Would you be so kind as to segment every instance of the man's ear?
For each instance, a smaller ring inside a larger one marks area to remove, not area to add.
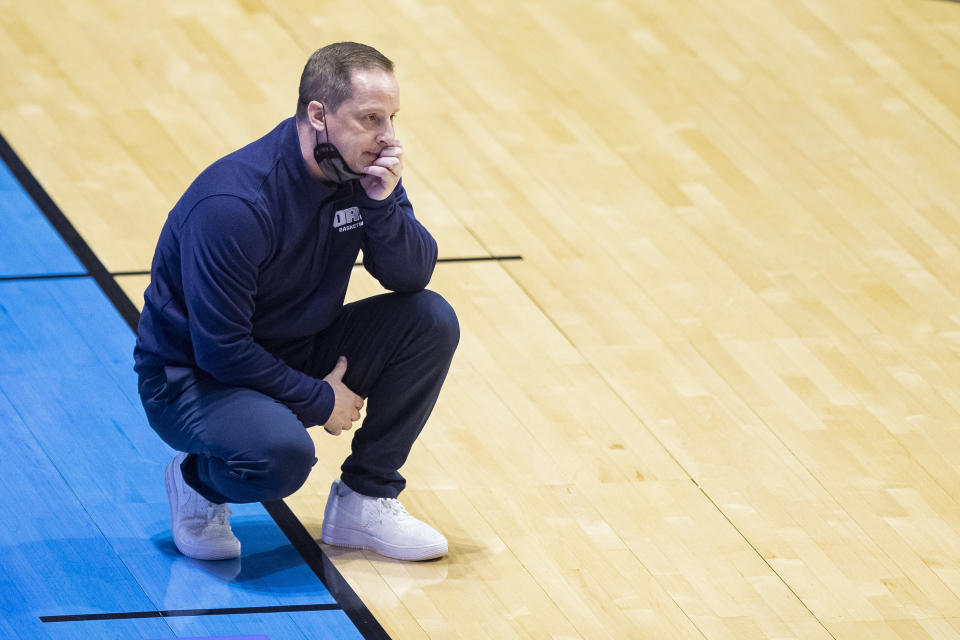
[[[324,131],[325,118],[325,106],[320,101],[311,101],[307,106],[307,111],[308,121],[313,128],[318,131]]]

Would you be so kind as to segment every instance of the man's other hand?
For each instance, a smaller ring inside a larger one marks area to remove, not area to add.
[[[333,370],[323,378],[333,389],[335,397],[334,407],[328,420],[322,427],[332,435],[340,435],[341,431],[351,429],[353,422],[360,419],[360,411],[363,407],[365,401],[353,392],[341,381],[347,369],[347,360],[345,356],[340,356]]]

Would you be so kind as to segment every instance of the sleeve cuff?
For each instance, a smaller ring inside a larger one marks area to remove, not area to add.
[[[392,205],[397,196],[402,190],[402,178],[390,194],[382,200],[375,200],[369,197],[363,187],[358,183],[357,189],[358,189],[357,195],[360,205],[364,210],[379,209],[384,209]]]
[[[326,423],[329,419],[335,404],[335,396],[332,388],[329,383],[324,380],[320,380],[316,400],[309,405],[304,407],[300,416],[302,421],[307,426],[320,426]]]

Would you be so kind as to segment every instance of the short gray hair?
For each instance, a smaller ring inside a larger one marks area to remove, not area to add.
[[[393,62],[373,47],[355,42],[339,42],[322,47],[313,53],[308,60],[302,72],[299,88],[299,97],[296,114],[298,122],[306,119],[308,103],[315,100],[323,103],[327,110],[334,112],[346,101],[352,97],[352,75],[354,71],[376,68],[393,74],[394,67]]]

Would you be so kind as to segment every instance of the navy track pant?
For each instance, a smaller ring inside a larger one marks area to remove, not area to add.
[[[360,429],[354,433],[350,454],[341,467],[343,481],[353,490],[368,496],[395,498],[406,484],[399,472],[435,404],[459,340],[459,326],[453,309],[440,295],[427,290],[410,294],[389,293],[345,305],[335,322],[320,334],[267,349],[298,370],[320,379],[330,372],[341,354],[349,361],[343,384],[366,400],[366,415]],[[139,390],[150,425],[172,448],[190,453],[182,465],[185,481],[211,502],[247,503],[279,499],[294,493],[305,481],[316,461],[314,444],[300,420],[285,405],[253,389],[223,385],[198,368],[166,367],[140,373]]]

